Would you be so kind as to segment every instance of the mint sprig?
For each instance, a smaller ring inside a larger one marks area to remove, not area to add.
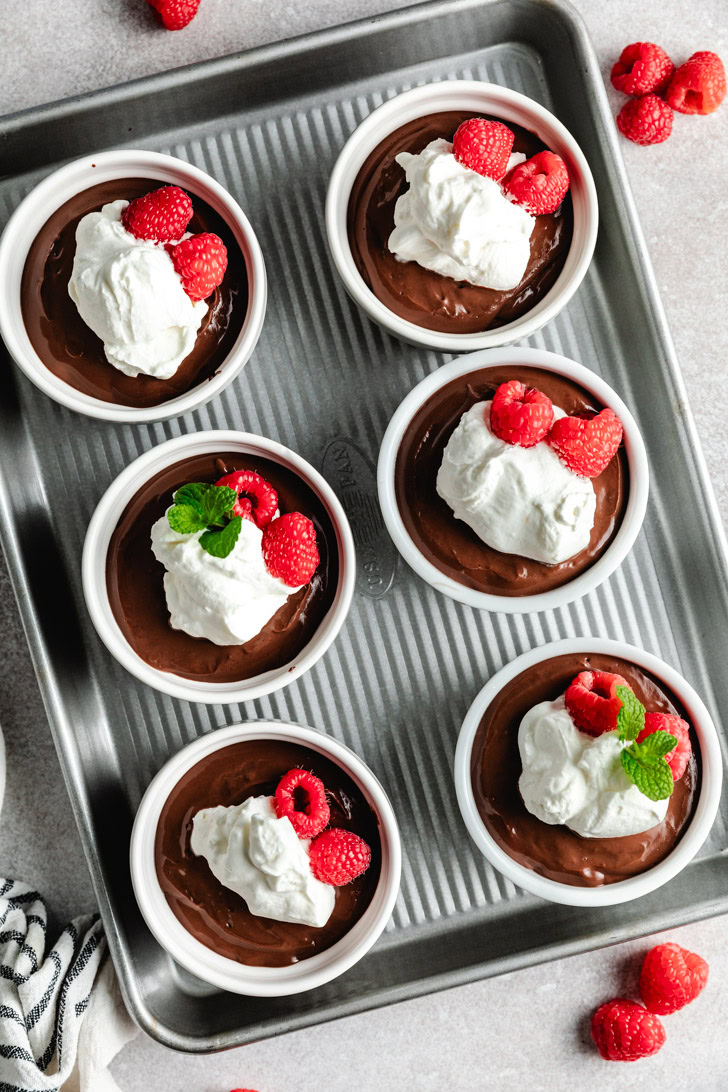
[[[183,534],[194,533],[206,527],[207,523],[202,514],[196,507],[185,504],[177,504],[168,511],[168,521],[172,529],[177,532]]]
[[[622,702],[617,718],[617,724],[618,740],[623,741],[630,741],[635,740],[644,727],[645,721],[645,708],[629,686],[617,686],[616,693]]]
[[[651,733],[640,743],[635,741],[645,726],[645,708],[630,688],[626,686],[617,686],[616,693],[622,702],[617,718],[617,732],[619,741],[630,743],[622,751],[620,757],[622,766],[627,776],[643,794],[653,801],[663,800],[671,796],[674,786],[672,771],[664,756],[678,744],[676,738],[663,730]]]
[[[239,516],[235,516],[220,530],[206,530],[199,539],[200,546],[210,554],[217,557],[224,558],[231,552],[234,547],[240,532],[243,519]]]
[[[242,523],[241,516],[233,516],[233,507],[237,499],[236,491],[226,486],[218,486],[205,483],[189,483],[179,488],[174,495],[174,504],[168,512],[168,521],[171,528],[181,534],[203,532],[199,539],[200,547],[213,556],[221,558],[227,557],[233,549],[239,535]]]

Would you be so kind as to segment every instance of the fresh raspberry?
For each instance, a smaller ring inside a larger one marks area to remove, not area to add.
[[[227,267],[227,250],[221,239],[213,233],[200,233],[167,248],[187,295],[194,300],[207,299],[221,282]]]
[[[566,165],[561,157],[550,151],[544,150],[510,170],[503,181],[504,191],[511,201],[522,207],[533,216],[545,215],[555,212],[562,202],[569,188],[570,182]]]
[[[564,695],[566,707],[578,729],[592,736],[598,736],[605,732],[615,730],[617,726],[617,716],[622,706],[622,701],[616,692],[618,686],[629,686],[621,675],[600,671],[583,671],[571,682]]]
[[[371,861],[371,850],[367,843],[353,832],[338,828],[331,828],[318,835],[311,843],[309,849],[310,863],[314,876],[322,882],[338,887],[349,883],[367,870]]]
[[[275,809],[279,818],[288,817],[299,838],[309,839],[315,837],[328,825],[330,818],[330,810],[323,782],[313,774],[303,769],[291,769],[280,781],[275,791]]]
[[[514,140],[514,134],[509,128],[500,122],[487,120],[482,118],[472,118],[462,122],[453,137],[453,155],[462,165],[482,175],[498,181],[505,175]]]
[[[262,545],[263,558],[270,573],[292,587],[297,587],[307,583],[315,572],[320,560],[317,545],[315,528],[310,519],[297,511],[278,517],[268,524],[263,532]]]
[[[181,238],[185,231],[193,214],[192,202],[187,193],[177,186],[169,185],[150,192],[132,201],[123,212],[121,218],[123,227],[136,238],[150,240],[157,242],[168,242]]]
[[[526,448],[534,446],[546,436],[553,422],[553,404],[546,395],[534,388],[528,388],[519,380],[512,380],[498,385],[492,400],[490,410],[490,424],[492,432],[504,442]]]
[[[647,1009],[653,1013],[662,1015],[674,1013],[694,1000],[703,989],[708,979],[709,965],[700,956],[685,949],[674,943],[666,943],[654,947],[646,956],[640,973],[640,993]]]
[[[664,142],[671,135],[673,124],[673,112],[670,106],[655,94],[649,94],[640,98],[630,99],[622,108],[617,116],[617,125],[621,133],[632,142],[645,146]]]
[[[631,96],[642,96],[650,93],[663,94],[676,67],[667,54],[660,46],[650,42],[637,42],[625,47],[611,71],[611,81],[615,89]]]
[[[278,508],[278,495],[273,486],[257,473],[245,470],[240,470],[225,475],[216,482],[216,486],[226,486],[235,490],[239,497],[233,508],[233,514],[253,521],[260,529],[264,529],[273,519]]]
[[[675,110],[682,113],[706,115],[716,110],[726,96],[726,76],[723,63],[717,54],[709,51],[695,52],[688,60],[675,71],[665,94],[667,103]]]
[[[659,1018],[634,1001],[618,998],[599,1006],[592,1019],[591,1034],[602,1058],[613,1061],[633,1061],[657,1053],[665,1043],[665,1030]]]
[[[180,30],[189,24],[195,16],[199,7],[200,0],[146,0],[156,10],[164,27],[169,30]]]
[[[565,465],[577,475],[588,478],[597,477],[606,469],[619,448],[623,434],[623,427],[619,419],[611,409],[606,408],[591,416],[573,416],[560,418],[553,422],[547,441]]]
[[[664,731],[674,736],[677,740],[676,747],[664,756],[671,768],[674,781],[678,781],[683,776],[692,752],[688,724],[676,714],[671,714],[648,712],[645,716],[645,726],[637,738],[637,742],[642,742],[645,737],[657,731]]]

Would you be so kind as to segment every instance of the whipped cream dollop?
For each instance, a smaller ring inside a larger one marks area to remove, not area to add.
[[[121,215],[130,202],[120,199],[104,206],[100,211],[88,213],[80,220],[76,232],[76,250],[68,291],[82,319],[104,343],[104,352],[109,363],[128,376],[145,375],[164,380],[173,376],[182,361],[193,350],[200,325],[208,309],[205,301],[193,301],[186,293],[169,255],[163,245],[135,237],[122,226]]]
[[[524,275],[530,256],[530,240],[535,218],[505,197],[499,183],[462,165],[454,156],[452,143],[439,138],[432,141],[418,154],[403,152],[394,157],[405,171],[409,188],[397,200],[394,211],[394,228],[388,240],[388,248],[400,261],[412,261],[439,274],[497,291],[507,291],[516,287]],[[526,158],[518,153],[510,157],[509,169]]]
[[[589,545],[596,509],[596,495],[591,480],[575,475],[543,440],[529,449],[507,443],[495,436],[490,427],[490,400],[477,403],[464,413],[448,441],[436,481],[436,489],[458,518],[464,521],[490,547],[501,552],[519,555],[547,564],[558,564],[579,553]],[[565,416],[564,411],[554,405],[554,419]]]
[[[205,551],[198,543],[203,531],[186,534],[173,531],[165,514],[151,528],[151,542],[154,555],[165,568],[164,588],[172,628],[182,630],[192,636],[206,639],[218,645],[244,644],[255,636],[284,604],[289,596],[299,590],[286,584],[267,570],[262,553],[262,532],[253,521],[244,518],[234,549],[224,558],[216,557]]]
[[[523,770],[519,782],[519,789],[527,810],[543,822],[551,825],[564,824],[584,838],[612,838],[638,834],[655,826],[664,820],[670,800],[652,801],[626,776],[619,755],[628,743],[619,741],[616,731],[606,732],[594,738],[576,728],[562,696],[555,700],[540,703],[527,712],[519,725],[518,744]]]
[[[325,925],[333,911],[335,900],[335,888],[318,880],[311,871],[308,851],[309,841],[299,839],[288,817],[277,818],[272,796],[250,797],[238,806],[206,808],[194,814],[190,845],[194,854],[204,857],[216,880],[245,899],[251,914],[283,922],[300,923],[319,928]]]

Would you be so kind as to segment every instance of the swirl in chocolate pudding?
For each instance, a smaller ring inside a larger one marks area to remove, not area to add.
[[[243,741],[221,749],[203,759],[182,777],[164,804],[158,823],[155,842],[156,873],[165,897],[176,917],[198,941],[225,957],[247,965],[274,967],[287,966],[326,950],[343,937],[363,915],[372,900],[381,872],[381,848],[378,820],[358,786],[340,766],[324,756],[301,745],[270,739]],[[364,839],[373,851],[368,871],[350,883],[335,889],[335,906],[329,921],[321,928],[295,923],[284,923],[251,914],[243,898],[220,883],[211,872],[206,860],[193,854],[190,845],[193,817],[203,808],[238,805],[251,796],[272,796],[283,774],[298,767],[312,772],[324,782],[331,813],[330,826],[351,830]]]
[[[394,206],[407,187],[404,169],[394,159],[401,152],[419,153],[433,140],[441,137],[451,142],[458,125],[474,116],[467,112],[441,112],[412,121],[394,131],[374,149],[360,169],[350,195],[347,220],[348,237],[353,259],[363,280],[378,299],[401,318],[422,327],[445,333],[460,334],[476,333],[512,322],[533,308],[553,286],[564,265],[572,239],[573,213],[570,193],[554,213],[536,217],[530,241],[530,258],[521,282],[511,291],[498,291],[455,280],[419,266],[415,261],[400,262],[386,245],[394,226]],[[547,148],[534,133],[507,121],[515,136],[513,152],[522,152],[529,158]]]
[[[203,682],[224,683],[243,680],[292,663],[310,641],[333,603],[338,583],[339,562],[336,532],[324,503],[299,474],[271,460],[237,452],[225,452],[218,455],[201,455],[181,460],[156,475],[137,492],[123,512],[111,538],[106,561],[107,590],[113,614],[127,642],[138,655],[156,669]],[[289,596],[286,602],[254,638],[242,645],[221,646],[170,627],[163,582],[165,569],[151,551],[151,528],[172,503],[174,491],[189,482],[215,482],[224,474],[239,470],[251,470],[265,478],[278,492],[280,514],[300,510],[315,525],[320,563],[309,584]]]
[[[548,878],[574,886],[598,886],[623,880],[649,869],[665,858],[679,841],[692,818],[696,804],[700,774],[699,751],[694,732],[690,731],[693,752],[683,776],[675,784],[665,819],[653,828],[638,834],[612,838],[584,838],[563,825],[547,825],[527,810],[517,786],[522,770],[518,744],[518,729],[525,714],[542,701],[552,701],[564,693],[575,676],[583,670],[599,670],[622,675],[649,712],[676,713],[688,719],[679,701],[659,680],[630,662],[606,656],[570,654],[549,659],[525,671],[506,684],[484,713],[476,734],[471,757],[471,778],[476,805],[485,827],[501,848],[520,864]]]
[[[207,301],[209,309],[201,324],[194,347],[171,378],[163,380],[143,375],[128,377],[107,361],[101,339],[85,324],[68,292],[76,248],[75,231],[83,216],[119,199],[132,200],[165,184],[152,179],[114,179],[83,190],[57,209],[38,233],[27,255],[21,283],[21,308],[26,331],[36,353],[51,372],[78,391],[104,401],[131,407],[147,407],[162,404],[183,394],[215,375],[237,341],[247,312],[248,286],[244,256],[231,228],[205,201],[191,192],[194,213],[187,230],[191,233],[212,232],[221,237],[228,251],[228,266],[222,282]]]
[[[588,547],[568,560],[552,565],[492,549],[464,522],[456,518],[451,508],[436,492],[436,481],[445,448],[462,415],[477,402],[490,400],[499,384],[516,379],[545,393],[555,405],[570,415],[604,408],[586,390],[563,376],[530,367],[508,366],[480,369],[456,379],[435,392],[416,413],[405,432],[397,454],[395,469],[395,491],[398,508],[406,529],[413,542],[429,562],[456,582],[483,592],[510,597],[538,594],[565,584],[593,564],[606,551],[621,525],[629,494],[629,468],[623,447],[599,476],[591,479],[596,495],[595,519]]]

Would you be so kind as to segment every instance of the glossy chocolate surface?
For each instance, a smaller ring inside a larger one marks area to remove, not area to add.
[[[21,308],[26,329],[34,349],[49,370],[78,391],[107,402],[134,407],[147,407],[162,404],[187,392],[216,374],[233,348],[243,326],[248,304],[248,284],[244,257],[232,229],[204,200],[192,194],[194,214],[187,231],[192,233],[212,232],[220,236],[228,249],[228,266],[221,284],[207,301],[209,309],[200,327],[195,346],[170,379],[162,380],[146,376],[129,377],[107,362],[101,339],[85,324],[67,290],[74,262],[76,228],[82,216],[118,199],[131,200],[163,185],[152,179],[120,179],[97,184],[78,193],[53,213],[36,237],[26,258],[21,287]]]
[[[449,278],[422,267],[415,262],[400,262],[386,245],[394,226],[394,206],[407,187],[404,169],[394,159],[401,152],[419,153],[435,138],[451,139],[460,124],[474,115],[467,112],[443,112],[416,119],[397,129],[376,147],[364,163],[352,187],[348,210],[348,236],[352,255],[360,275],[376,297],[401,318],[425,328],[445,333],[461,334],[474,333],[508,324],[532,309],[550,289],[564,266],[573,234],[573,210],[569,193],[555,213],[537,216],[531,237],[531,256],[521,282],[511,291],[496,291]],[[508,122],[515,136],[513,152],[522,152],[529,158],[547,147],[532,132]]]
[[[417,412],[404,433],[395,463],[395,489],[397,504],[408,534],[429,562],[457,582],[483,592],[505,596],[521,596],[544,592],[567,583],[594,563],[605,552],[621,525],[629,494],[629,471],[626,453],[621,447],[606,469],[592,481],[597,501],[594,525],[588,548],[561,563],[549,565],[513,554],[502,553],[486,545],[467,524],[456,518],[448,504],[436,492],[436,481],[445,447],[464,412],[477,402],[489,400],[500,383],[517,379],[546,393],[567,415],[604,408],[585,390],[567,378],[533,367],[505,366],[477,370],[450,382],[432,395]]]
[[[648,711],[674,713],[688,719],[677,698],[659,680],[630,662],[608,656],[570,654],[549,659],[525,671],[505,685],[484,714],[476,734],[471,757],[471,776],[476,805],[485,827],[498,844],[520,864],[558,882],[578,886],[596,886],[613,883],[645,871],[663,860],[680,840],[696,808],[700,774],[699,751],[695,735],[691,729],[693,752],[683,777],[676,782],[664,822],[642,833],[616,838],[584,838],[563,825],[547,825],[527,811],[517,785],[522,769],[518,745],[518,728],[526,712],[542,701],[551,701],[561,695],[579,672],[593,669],[622,674]]]
[[[381,870],[381,848],[378,820],[359,788],[339,765],[317,752],[298,744],[262,739],[231,744],[204,758],[181,778],[164,805],[157,828],[155,850],[157,876],[168,903],[180,922],[195,938],[224,957],[253,966],[277,967],[290,965],[324,951],[341,939],[364,914],[376,890]],[[337,888],[334,909],[328,922],[320,928],[271,920],[251,914],[243,898],[217,881],[204,858],[195,856],[189,848],[193,816],[203,808],[237,805],[252,796],[273,795],[280,778],[292,768],[305,768],[320,778],[326,787],[331,811],[330,826],[352,830],[368,843],[372,851],[372,863],[364,874],[348,884]]]
[[[333,603],[338,583],[339,561],[336,534],[326,507],[315,492],[297,473],[271,460],[237,452],[223,452],[218,455],[201,455],[181,460],[150,479],[128,503],[111,538],[106,561],[107,588],[112,611],[127,641],[138,655],[156,669],[199,681],[218,683],[244,680],[292,662],[310,641]],[[213,483],[226,473],[241,469],[253,470],[267,480],[277,489],[281,514],[299,510],[315,523],[320,563],[309,584],[294,593],[256,636],[243,645],[221,646],[171,628],[163,586],[164,566],[153,555],[150,538],[151,528],[173,502],[173,493],[183,484],[196,481]]]

